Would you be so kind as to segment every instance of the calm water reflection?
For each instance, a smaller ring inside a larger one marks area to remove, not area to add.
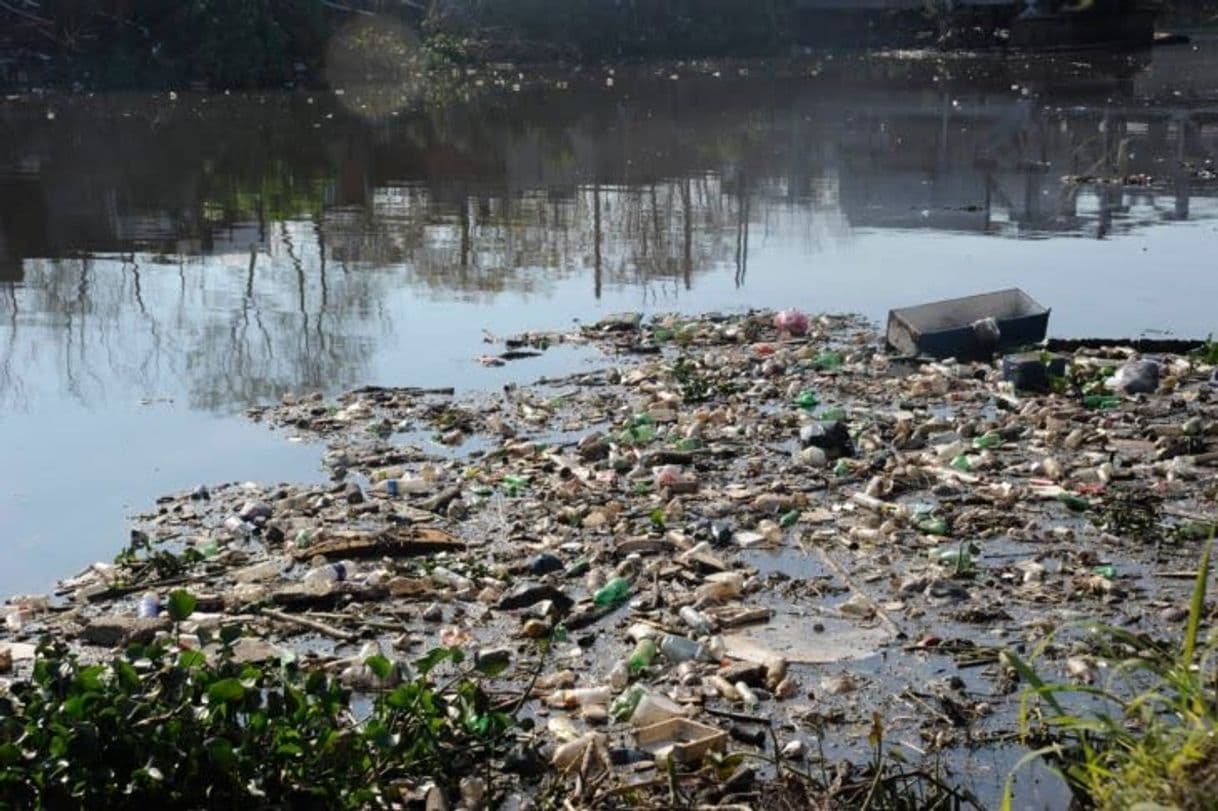
[[[358,88],[340,94],[21,96],[0,102],[0,413],[0,538],[23,555],[0,575],[0,592],[39,587],[76,565],[113,554],[122,539],[122,513],[163,491],[219,478],[305,478],[314,469],[315,450],[285,444],[232,415],[290,389],[338,390],[362,382],[497,384],[513,372],[530,377],[570,361],[559,356],[504,372],[475,367],[482,332],[557,325],[616,309],[736,308],[798,301],[810,309],[857,310],[879,318],[891,305],[1019,283],[1055,309],[1051,328],[1059,334],[1208,333],[1215,325],[1218,186],[1209,173],[1218,144],[1218,47],[1203,44],[1120,58],[842,57],[780,66],[702,66],[534,77],[441,109],[386,111]],[[1066,176],[1153,178],[1148,185],[1065,181]]]

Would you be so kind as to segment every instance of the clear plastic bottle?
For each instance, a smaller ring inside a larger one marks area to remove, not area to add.
[[[303,587],[314,593],[325,594],[336,584],[348,580],[354,572],[354,564],[349,561],[343,561],[334,563],[327,563],[308,570],[302,580]]]
[[[676,663],[700,659],[709,659],[709,654],[704,646],[688,638],[674,635],[667,634],[660,638],[659,651],[670,661]]]
[[[293,565],[292,560],[285,558],[274,558],[237,570],[233,576],[238,583],[252,583],[266,581],[276,578]]]
[[[692,629],[698,634],[704,636],[712,633],[713,627],[712,622],[708,616],[691,606],[688,605],[681,608],[679,612],[680,618]]]
[[[137,607],[137,617],[142,618],[155,618],[159,615],[160,609],[160,597],[154,592],[147,592],[141,598]]]
[[[431,573],[431,579],[438,584],[456,589],[460,591],[471,588],[473,584],[471,580],[443,566],[436,566]]]

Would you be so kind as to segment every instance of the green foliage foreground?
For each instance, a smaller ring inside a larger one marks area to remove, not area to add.
[[[167,648],[163,645],[134,646],[105,664],[84,664],[61,644],[42,645],[31,678],[14,683],[7,695],[0,694],[0,808],[143,808],[220,807],[362,808],[384,806],[398,800],[404,788],[428,780],[451,786],[465,775],[478,774],[505,745],[514,718],[493,708],[481,685],[488,666],[461,668],[463,656],[458,649],[436,649],[415,664],[417,674],[378,694],[366,709],[352,700],[352,693],[330,675],[282,661],[259,665],[237,662],[231,653],[241,631],[236,625],[221,632],[216,656]],[[390,679],[399,666],[379,655],[365,662],[379,678]],[[428,678],[446,661],[456,673],[440,686]]]

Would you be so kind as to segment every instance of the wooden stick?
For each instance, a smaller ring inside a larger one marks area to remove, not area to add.
[[[898,639],[904,639],[908,637],[901,628],[881,606],[865,592],[860,587],[839,563],[837,563],[821,546],[813,546],[816,552],[824,564],[828,567],[857,595],[871,608],[879,619],[895,634]],[[801,538],[800,544],[807,552],[807,546]]]
[[[263,607],[259,613],[279,622],[296,625],[316,631],[325,635],[347,641],[354,641],[358,639],[358,635],[303,616],[294,616],[272,609]]]

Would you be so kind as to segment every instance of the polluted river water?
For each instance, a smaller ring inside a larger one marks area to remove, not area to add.
[[[337,393],[366,384],[453,387],[465,393],[595,368],[604,360],[587,348],[562,347],[498,368],[478,363],[490,340],[532,329],[567,329],[620,311],[697,313],[795,305],[812,312],[856,313],[878,322],[891,307],[1018,285],[1051,308],[1052,336],[1203,338],[1213,330],[1218,238],[1218,101],[1212,83],[1218,44],[1205,41],[1131,56],[1010,57],[912,54],[822,57],[782,65],[698,64],[497,77],[466,100],[369,113],[358,92],[15,94],[0,102],[0,525],[8,562],[0,571],[0,593],[39,592],[127,544],[128,515],[146,510],[162,495],[225,482],[325,482],[319,440],[269,430],[245,415],[291,392]],[[980,770],[1002,775],[1018,753],[984,751]],[[821,573],[820,562],[795,554],[790,572]],[[749,563],[771,572],[784,566],[752,551]]]

